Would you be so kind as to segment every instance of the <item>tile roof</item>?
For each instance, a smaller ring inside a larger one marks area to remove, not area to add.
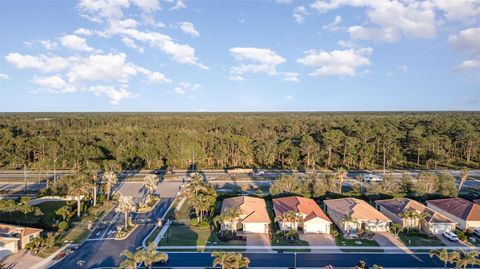
[[[241,208],[242,212],[241,219],[242,217],[242,222],[270,223],[270,219],[266,208],[266,204],[264,200],[260,198],[251,197],[247,196],[240,196],[224,199],[222,204],[222,208],[221,212],[223,213],[226,209],[237,206]]]
[[[316,202],[312,199],[296,196],[292,196],[288,197],[277,198],[273,199],[273,203],[274,207],[275,215],[278,216],[282,215],[289,211],[292,211],[304,214],[305,216],[304,221],[308,221],[315,218],[319,218],[331,223],[330,219],[326,215],[320,208]]]
[[[339,199],[325,200],[324,202],[328,208],[333,210],[345,216],[350,216],[353,218],[360,220],[390,221],[391,220],[380,212],[364,201],[354,198],[341,198]]]
[[[435,206],[461,219],[469,221],[480,221],[480,205],[464,199],[460,198],[445,198],[447,199],[442,199],[428,200],[427,203]]]
[[[454,221],[443,215],[430,209],[417,201],[407,198],[397,198],[395,199],[377,200],[376,203],[392,213],[400,217],[400,214],[408,210],[414,210],[418,212],[424,213],[428,213],[430,216],[424,219],[427,223],[455,223]]]
[[[0,233],[12,235],[17,233],[21,235],[23,237],[40,232],[43,230],[41,229],[12,225],[8,224],[0,223]]]

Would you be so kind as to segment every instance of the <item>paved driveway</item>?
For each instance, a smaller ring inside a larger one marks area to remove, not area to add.
[[[377,232],[373,237],[373,238],[380,246],[385,247],[405,247],[407,246],[392,234],[388,232]],[[409,250],[393,249],[386,249],[385,252],[402,252],[411,253],[413,252]]]
[[[269,238],[267,234],[247,234],[246,237],[246,243],[248,247],[252,246],[259,247],[263,247],[260,249],[247,249],[247,252],[273,252],[271,248],[271,243]]]
[[[301,240],[307,241],[308,242],[310,246],[314,246],[329,247],[328,249],[311,249],[312,254],[313,253],[323,253],[334,252],[338,252],[339,248],[337,247],[334,239],[332,235],[326,234],[300,234],[299,236]]]
[[[445,237],[441,234],[437,235],[437,237],[440,241],[441,241],[448,247],[466,247],[467,245],[461,241],[460,240],[456,242],[451,241]]]

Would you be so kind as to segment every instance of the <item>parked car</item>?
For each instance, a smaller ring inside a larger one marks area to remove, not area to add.
[[[455,242],[459,240],[457,236],[457,235],[450,231],[445,231],[443,234],[443,236],[450,240],[451,241]]]
[[[382,181],[382,177],[378,175],[372,174],[363,174],[363,181],[366,182],[377,182]]]
[[[473,235],[479,237],[480,239],[480,228],[477,228],[473,230]]]

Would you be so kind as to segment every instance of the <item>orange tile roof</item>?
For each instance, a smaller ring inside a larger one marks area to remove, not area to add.
[[[296,196],[292,196],[288,197],[277,198],[273,199],[273,203],[274,207],[275,215],[279,216],[284,214],[289,211],[292,211],[304,214],[306,216],[304,221],[308,221],[314,218],[319,218],[327,221],[331,223],[330,219],[329,219],[314,200],[312,199]]]
[[[447,199],[442,199],[428,200],[427,203],[431,204],[459,218],[464,220],[471,221],[480,221],[480,205],[464,199],[460,198],[445,198]]]
[[[430,209],[417,201],[407,198],[398,198],[394,199],[378,200],[375,203],[381,206],[392,213],[400,217],[400,214],[408,210],[414,210],[418,212],[424,213],[428,213],[430,216],[425,219],[426,222],[431,223],[455,223],[454,221],[443,215]]]
[[[40,229],[13,225],[0,223],[0,233],[9,234],[13,234],[18,233],[23,237],[43,231]]]
[[[241,208],[242,212],[241,219],[242,217],[242,222],[261,223],[270,223],[270,219],[266,208],[266,204],[264,200],[260,198],[251,197],[247,196],[240,196],[224,199],[222,204],[222,208],[221,212],[223,213],[226,209],[237,206]]]
[[[390,221],[390,219],[364,201],[354,198],[342,198],[338,199],[326,200],[324,202],[329,209],[336,211],[340,214],[346,216],[350,216],[355,219],[362,220]]]

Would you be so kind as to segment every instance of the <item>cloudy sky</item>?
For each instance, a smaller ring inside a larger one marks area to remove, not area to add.
[[[319,0],[315,1],[273,0],[226,1],[222,0],[197,1],[181,0],[113,0],[47,1],[1,0],[0,8],[0,111],[313,111],[390,110],[480,110],[480,0]]]

